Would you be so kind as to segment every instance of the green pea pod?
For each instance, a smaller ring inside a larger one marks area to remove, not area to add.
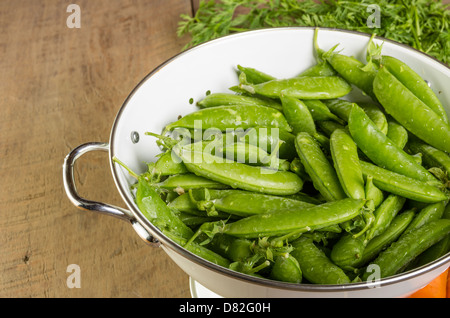
[[[211,250],[234,262],[241,261],[245,260],[253,255],[252,249],[253,242],[249,240],[230,236],[224,234],[218,233],[212,239],[208,246]]]
[[[161,198],[155,187],[149,184],[144,178],[140,177],[138,180],[138,185],[136,195],[136,203],[138,207],[147,219],[162,230],[164,229],[169,232],[171,232],[175,235],[188,240],[193,234],[192,230],[180,220],[176,214],[171,210]]]
[[[349,270],[350,271],[354,269],[354,264],[362,257],[365,247],[364,239],[361,237],[355,237],[350,234],[345,234],[334,244],[330,255],[330,259],[337,265],[345,270]]]
[[[302,279],[302,272],[299,264],[296,258],[287,253],[287,256],[281,255],[276,257],[273,265],[271,270],[270,277],[275,280],[280,281],[291,283],[301,283]]]
[[[306,171],[310,177],[315,187],[323,196],[328,201],[339,200],[347,197],[341,185],[335,170],[331,163],[330,163],[321,149],[317,141],[307,133],[299,133],[296,138],[295,143],[298,155]]]
[[[408,133],[406,129],[396,121],[394,119],[390,118],[388,120],[388,130],[386,136],[395,144],[401,149],[404,149],[408,141]]]
[[[253,127],[244,131],[242,135],[237,139],[241,142],[245,142],[259,147],[265,149],[270,153],[272,149],[276,149],[276,145],[281,141],[283,141],[279,147],[279,151],[278,155],[280,159],[292,160],[296,155],[295,147],[294,142],[296,136],[285,130],[280,129],[271,127]]]
[[[412,200],[427,203],[433,203],[446,200],[448,199],[447,195],[436,186],[416,179],[410,178],[405,176],[382,168],[364,161],[360,161],[364,179],[369,175],[372,176],[374,185],[380,189]]]
[[[231,129],[245,129],[258,126],[279,128],[288,131],[292,130],[281,112],[271,107],[259,106],[233,105],[235,106],[221,106],[209,108],[205,108],[186,115],[177,121],[169,124],[164,129],[170,131],[178,127],[193,129],[216,129],[224,132]]]
[[[384,195],[382,191],[377,187],[373,184],[373,177],[369,175],[366,178],[365,186],[365,190],[366,200],[374,202],[373,203],[373,208],[377,208],[384,200]]]
[[[419,165],[412,157],[396,145],[380,131],[360,107],[354,105],[350,113],[349,120],[349,131],[354,140],[363,153],[376,164],[391,171],[413,178],[423,181],[436,181],[436,178],[428,171],[424,167]]]
[[[292,243],[294,249],[291,254],[298,262],[302,271],[302,275],[311,283],[328,285],[329,284],[346,284],[351,282],[349,278],[341,268],[333,263],[326,255],[324,252],[315,245],[312,239],[304,237],[301,237]]]
[[[303,186],[303,181],[295,173],[287,171],[277,171],[262,167],[252,166],[220,158],[204,152],[196,152],[186,148],[176,147],[173,149],[183,161],[189,171],[195,174],[232,187],[255,192],[278,195],[290,195],[299,192]]]
[[[248,238],[254,238],[266,236],[278,236],[298,231],[299,233],[304,232],[311,231],[344,222],[353,218],[360,214],[364,204],[364,200],[356,200],[348,198],[343,200],[333,201],[312,207],[301,209],[290,209],[283,211],[272,212],[250,216],[225,225],[223,233],[234,236]]]
[[[262,106],[271,107],[278,110],[282,110],[281,104],[279,102],[272,99],[250,96],[241,95],[226,93],[213,93],[208,95],[201,100],[197,102],[197,105],[202,108],[208,108],[210,107],[240,105],[243,106]]]
[[[301,99],[329,99],[342,97],[348,94],[352,88],[345,80],[337,76],[319,76],[317,77],[300,77],[285,79],[274,80],[256,85],[249,84],[245,85],[241,84],[240,87],[251,93],[273,98],[277,98],[283,95]]]
[[[155,186],[163,189],[179,191],[185,191],[191,189],[207,188],[218,189],[226,189],[231,187],[229,186],[209,179],[204,177],[198,176],[194,174],[190,173],[185,173],[187,174],[182,174],[170,176],[163,181],[155,184]]]
[[[414,259],[428,248],[442,239],[450,233],[450,220],[446,219],[441,219],[426,224],[421,227],[415,229],[393,243],[385,250],[379,254],[377,258],[371,263],[379,267],[381,278],[389,277],[398,273],[410,263]],[[365,280],[373,273],[367,272],[363,275],[363,280]]]
[[[205,189],[194,189],[189,192],[183,193],[167,204],[169,207],[181,212],[187,213],[192,215],[201,216],[205,216],[204,211],[200,211],[197,203],[200,202],[205,201]],[[213,200],[219,198],[235,191],[242,191],[240,190],[229,189],[225,190],[220,190],[208,189],[209,200]]]
[[[367,115],[379,129],[383,134],[387,135],[388,131],[388,123],[387,119],[385,115],[378,106],[372,103],[362,102],[360,102],[356,104],[361,107]]]
[[[311,77],[324,76],[334,76],[338,75],[337,73],[331,65],[326,61],[322,61],[310,67],[298,75],[297,77],[303,77],[307,76]]]
[[[414,219],[402,235],[405,235],[412,230],[420,227],[427,223],[432,221],[441,219],[444,213],[444,211],[448,201],[441,201],[427,206],[422,209],[417,214]]]
[[[331,120],[339,124],[344,124],[344,121],[330,111],[328,107],[320,100],[316,99],[317,100],[303,100],[303,102],[308,108],[314,121],[318,121]]]
[[[392,221],[395,217],[400,211],[403,207],[406,201],[405,197],[399,197],[401,196],[390,194],[381,204],[374,212],[375,220],[371,228],[367,232],[366,236],[366,240],[368,241],[381,234],[388,228]]]
[[[183,174],[188,172],[182,161],[178,158],[173,156],[171,151],[167,151],[159,157],[154,166],[154,171],[151,172],[161,176],[166,176],[178,174]]]
[[[309,175],[307,174],[305,169],[299,158],[293,158],[295,159],[291,161],[290,166],[290,170],[300,176],[301,179],[307,181],[305,180],[309,180]]]
[[[414,218],[415,214],[412,210],[408,210],[401,213],[396,216],[392,221],[388,228],[384,232],[367,242],[362,254],[362,257],[354,260],[354,262],[349,262],[348,265],[354,268],[357,268],[362,266],[373,260],[381,251],[399,238],[406,228]]]
[[[226,258],[211,250],[202,245],[195,242],[190,242],[188,245],[188,239],[178,236],[172,232],[164,231],[163,232],[166,236],[190,252],[212,263],[228,268],[230,265],[230,261]]]
[[[415,153],[422,153],[422,158],[424,165],[428,168],[437,167],[443,169],[450,176],[450,158],[448,154],[444,152],[422,142],[416,138],[412,138],[408,143],[407,148],[411,151]]]
[[[364,182],[357,151],[357,147],[355,143],[346,131],[337,128],[332,134],[330,138],[330,143],[331,153],[335,169],[341,185],[347,196],[356,199],[365,199],[365,189]]]
[[[330,137],[333,132],[337,129],[344,129],[345,131],[346,127],[345,126],[336,122],[328,120],[323,120],[325,121],[319,121],[316,123],[318,127],[326,136]]]
[[[397,78],[388,71],[386,67],[381,67],[376,76],[374,82],[374,91],[379,101],[387,113],[389,114],[414,135],[436,148],[446,152],[450,152],[450,126],[440,119],[442,118],[402,84]]]
[[[448,124],[448,118],[445,109],[437,96],[422,77],[413,70],[406,64],[396,58],[389,56],[382,56],[381,60],[381,64],[407,88],[411,92],[425,104],[429,107],[440,117],[443,122]]]
[[[330,64],[347,82],[356,86],[373,99],[376,100],[376,97],[373,91],[373,82],[375,77],[377,73],[375,69],[367,70],[363,70],[365,64],[358,60],[352,57],[336,53],[328,52],[324,54],[324,57]]]
[[[289,209],[302,209],[316,206],[313,204],[302,201],[279,196],[268,195],[264,194],[244,191],[234,191],[220,197],[212,200],[214,207],[219,211],[226,212],[230,214],[246,217],[252,215],[271,212],[281,211]]]
[[[276,79],[276,78],[272,76],[254,68],[246,67],[244,67],[240,65],[237,66],[237,67],[239,71],[245,74],[248,82],[254,84],[258,84],[266,82],[272,80]]]
[[[280,97],[282,104],[284,114],[288,122],[292,128],[292,133],[296,134],[300,132],[306,132],[311,135],[315,135],[317,133],[315,124],[312,116],[307,106],[299,99],[281,95]]]

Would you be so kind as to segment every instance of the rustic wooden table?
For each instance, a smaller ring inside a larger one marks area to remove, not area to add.
[[[68,28],[66,24],[68,1],[50,0],[1,0],[0,5],[0,25],[2,29],[0,37],[0,105],[2,112],[0,119],[0,297],[173,297],[190,297],[188,276],[170,260],[163,250],[146,246],[136,234],[130,225],[113,218],[79,210],[70,203],[63,189],[62,178],[62,165],[64,157],[76,146],[89,141],[108,141],[111,127],[118,110],[129,93],[148,72],[181,50],[188,39],[175,36],[180,13],[191,13],[197,1],[185,0],[74,0],[81,10],[81,28]],[[78,161],[76,172],[80,193],[87,198],[125,207],[112,180],[106,154],[91,152]],[[81,288],[69,288],[68,278],[71,273],[71,263],[79,266]]]

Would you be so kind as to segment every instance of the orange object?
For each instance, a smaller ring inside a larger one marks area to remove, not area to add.
[[[447,278],[447,282],[446,293],[446,297],[449,298],[450,298],[450,275],[448,275]],[[447,270],[447,272],[450,271],[450,270]]]
[[[427,285],[421,289],[409,296],[409,298],[445,298],[450,297],[448,290],[449,290],[449,281],[448,279],[450,276],[448,275],[449,269],[447,269],[435,279]]]

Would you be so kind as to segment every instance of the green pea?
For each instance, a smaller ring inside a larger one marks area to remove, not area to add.
[[[357,151],[357,147],[355,143],[346,131],[337,128],[332,134],[330,138],[330,143],[331,153],[335,169],[341,185],[347,196],[356,199],[365,199],[365,190],[364,181]]]
[[[447,195],[438,188],[437,186],[411,178],[405,176],[379,167],[370,163],[364,161],[360,161],[364,178],[367,178],[368,175],[372,176],[374,185],[380,189],[412,200],[427,203],[433,203],[449,199]]]
[[[276,257],[273,265],[271,270],[270,277],[275,280],[280,281],[292,283],[301,283],[302,279],[302,272],[299,264],[297,260],[292,256],[288,254],[287,256],[281,255]]]
[[[387,112],[410,132],[437,149],[450,153],[450,126],[441,120],[441,117],[407,88],[393,75],[388,71],[386,67],[381,67],[376,76],[374,82],[374,91],[379,101]]]
[[[328,285],[329,284],[346,284],[351,282],[349,278],[341,268],[333,263],[326,255],[325,253],[314,244],[313,240],[305,237],[301,237],[291,244],[294,248],[291,254],[298,262],[302,271],[302,276],[312,283]]]
[[[364,153],[369,158],[376,164],[391,171],[413,178],[423,181],[436,181],[436,179],[431,173],[421,166],[408,154],[396,145],[380,131],[360,107],[354,105],[350,113],[349,120],[349,130],[351,135],[358,146]]]
[[[250,238],[255,238],[265,236],[276,236],[294,232],[304,232],[311,231],[344,222],[353,218],[360,214],[364,204],[364,200],[356,200],[348,198],[342,200],[334,201],[311,207],[300,209],[288,209],[284,211],[279,211],[260,214],[250,216],[225,225],[223,233],[239,237]]]
[[[380,253],[376,259],[370,264],[378,265],[380,270],[381,278],[388,277],[397,274],[419,255],[431,246],[450,234],[450,220],[446,219],[441,219],[426,224],[409,232],[409,233],[390,245],[387,249]],[[366,280],[371,274],[370,272],[366,272],[363,276],[363,280]]]
[[[340,77],[334,76],[320,76],[316,77],[299,77],[295,78],[274,80],[256,85],[241,85],[241,87],[251,93],[273,98],[277,98],[283,94],[286,96],[302,99],[329,99],[342,97],[348,94],[352,88],[345,80]]]
[[[315,187],[328,201],[339,200],[347,197],[341,185],[335,170],[324,154],[316,140],[307,133],[299,133],[296,138],[295,143],[298,155],[306,171],[310,177]]]
[[[440,118],[443,122],[448,124],[448,119],[447,114],[442,104],[436,95],[421,76],[411,69],[408,65],[394,57],[388,56],[382,56],[381,64],[394,76],[410,91],[425,104],[433,110]]]

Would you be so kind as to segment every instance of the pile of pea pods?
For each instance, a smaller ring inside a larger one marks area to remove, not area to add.
[[[367,63],[331,50],[326,52],[317,47],[317,30],[314,43],[318,62],[294,78],[279,79],[251,67],[237,66],[237,85],[230,87],[231,92],[212,92],[197,102],[198,110],[180,118],[166,126],[163,134],[147,133],[155,138],[163,150],[156,161],[148,163],[148,171],[136,176],[135,199],[140,211],[167,236],[191,252],[211,262],[245,274],[296,284],[344,284],[366,281],[376,273],[381,279],[424,265],[448,253],[450,249],[450,208],[447,188],[450,169],[450,127],[445,109],[435,94],[420,76],[399,59],[381,54],[381,48],[369,41]],[[361,102],[348,100],[348,94],[354,89],[360,90],[371,99]]]

